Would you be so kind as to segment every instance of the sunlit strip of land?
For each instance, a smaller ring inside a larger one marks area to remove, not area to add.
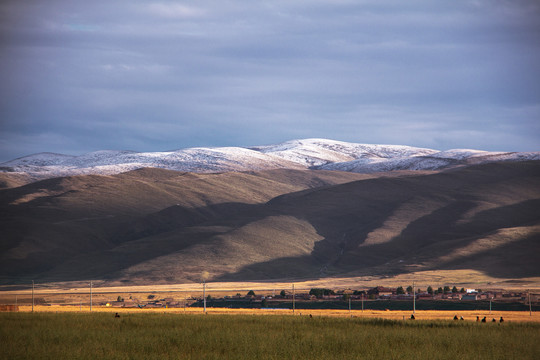
[[[514,289],[540,291],[540,277],[513,279],[507,279],[490,277],[480,271],[468,269],[464,270],[444,270],[422,271],[386,277],[376,276],[357,276],[338,278],[326,278],[310,280],[267,281],[223,282],[207,282],[207,291],[216,291],[273,290],[290,289],[293,283],[298,291],[307,290],[317,287],[322,287],[334,289],[347,289],[368,288],[381,285],[393,287],[410,285],[414,281],[417,287],[425,288],[429,286],[436,287],[448,285],[459,285],[459,287],[482,288],[491,288]],[[96,292],[103,293],[124,293],[131,292],[135,293],[156,292],[196,292],[201,290],[202,283],[166,284],[140,285],[121,285],[115,286],[103,281],[93,281]],[[89,281],[35,284],[41,294],[56,293],[83,293],[89,291]],[[27,282],[25,290],[19,289],[11,290],[9,285],[3,286],[0,295],[19,294],[26,294],[31,292],[31,282]]]
[[[102,306],[93,306],[91,311],[89,306],[61,306],[57,305],[47,306],[34,305],[34,312],[51,312],[55,313],[72,312],[86,313],[91,312],[104,312],[113,314],[118,313],[122,315],[151,313],[171,314],[189,314],[212,315],[216,314],[233,315],[282,315],[324,317],[341,317],[374,318],[411,321],[412,309],[408,311],[353,310],[315,309],[275,309],[245,309],[207,308],[205,314],[203,308],[188,307],[184,308],[153,308],[149,309],[129,308],[117,308]],[[453,320],[454,316],[463,317],[465,321],[476,321],[477,317],[481,318],[486,317],[486,321],[491,323],[494,318],[499,323],[501,316],[505,322],[540,322],[540,313],[536,312],[516,311],[488,311],[482,310],[460,311],[416,310],[414,314],[415,320]],[[32,312],[32,306],[19,306],[19,312]]]

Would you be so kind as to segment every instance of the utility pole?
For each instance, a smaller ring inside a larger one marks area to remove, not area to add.
[[[292,286],[293,296],[293,316],[295,312],[295,286],[293,282]]]
[[[32,312],[34,312],[34,280],[32,280]]]
[[[415,314],[415,297],[416,299],[415,292],[415,283],[413,280],[413,286],[412,284],[413,290],[413,314]]]
[[[207,314],[206,313],[206,279],[208,279],[210,275],[208,271],[203,271],[201,274],[201,278],[203,281],[203,313]]]
[[[206,313],[206,301],[205,288],[206,290],[205,280],[203,280],[203,312]]]
[[[530,289],[528,293],[529,300],[529,304],[530,316],[532,316],[532,309],[531,300]]]
[[[490,307],[489,314],[493,313],[492,312],[492,303],[493,297],[491,297],[490,300]]]
[[[91,280],[90,285],[90,312],[92,312],[92,285],[93,285]]]

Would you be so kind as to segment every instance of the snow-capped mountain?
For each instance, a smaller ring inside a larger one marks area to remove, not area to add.
[[[398,170],[437,170],[461,165],[476,164],[485,162],[506,161],[540,160],[540,152],[519,153],[495,152],[461,149],[443,151],[405,146],[391,145],[372,145],[352,143],[323,139],[306,139],[288,141],[280,144],[248,147],[190,148],[166,152],[98,151],[78,156],[48,153],[35,154],[0,164],[0,171],[24,173],[39,179],[62,176],[85,174],[96,174],[109,175],[145,167],[152,167],[201,173],[206,172],[251,171],[281,168],[298,169],[320,169],[346,171],[363,173]]]
[[[351,143],[322,139],[307,139],[303,140],[294,140],[275,145],[251,147],[251,149],[275,156],[301,164],[306,167],[314,168],[330,164],[340,163],[365,158],[384,159],[410,157],[414,157],[433,154],[438,152],[436,150],[394,145],[371,145]]]

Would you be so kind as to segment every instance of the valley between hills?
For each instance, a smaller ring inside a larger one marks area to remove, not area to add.
[[[540,161],[497,162],[454,168],[443,171],[400,171],[364,174],[337,171],[283,169],[205,174],[146,168],[110,175],[83,175],[53,178],[29,183],[8,173],[0,173],[6,187],[0,191],[0,205],[2,237],[0,252],[0,283],[4,285],[25,284],[34,280],[41,283],[98,281],[103,286],[164,285],[201,282],[201,273],[209,272],[208,282],[255,282],[264,283],[297,281],[312,284],[345,284],[363,279],[381,285],[412,278],[422,281],[422,275],[442,282],[538,285],[540,275]]]

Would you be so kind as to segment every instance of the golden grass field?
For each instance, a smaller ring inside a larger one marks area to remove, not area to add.
[[[300,316],[327,317],[340,317],[375,318],[398,320],[409,320],[413,311],[400,311],[354,310],[350,311],[346,310],[335,310],[301,309],[296,311],[284,309],[275,310],[259,309],[242,309],[210,308],[207,308],[207,315],[259,315],[263,316],[280,315]],[[540,313],[536,312],[531,313],[520,311],[494,311],[490,313],[489,311],[450,311],[418,310],[414,313],[416,320],[452,320],[455,315],[459,317],[463,316],[466,321],[476,321],[477,315],[481,318],[486,317],[489,322],[494,318],[498,321],[502,316],[506,322],[540,322]],[[125,314],[156,314],[160,313],[167,314],[204,314],[203,308],[153,308],[149,309],[127,308],[120,308],[101,306],[92,306],[92,312],[103,312]],[[36,312],[60,313],[67,312],[77,313],[76,312],[86,313],[90,312],[90,306],[62,306],[58,305],[48,306],[35,305],[33,310]],[[19,306],[19,311],[24,312],[32,312],[32,305]]]
[[[524,314],[494,312],[491,316],[505,316],[505,323],[476,323],[476,314],[488,316],[487,312],[459,312],[458,315],[471,316],[469,321],[452,321],[454,313],[437,311],[416,313],[417,321],[408,320],[409,312],[387,311],[320,311],[298,312],[287,311],[210,309],[205,316],[200,308],[186,310],[186,315],[179,309],[110,309],[96,308],[91,314],[88,308],[79,309],[73,306],[35,306],[36,312],[0,313],[0,331],[3,341],[2,358],[35,359],[207,359],[413,359],[421,358],[440,359],[540,359],[540,326],[536,313],[534,322],[522,320]],[[24,311],[32,310],[30,306],[24,306]],[[117,320],[114,311],[120,315]]]

